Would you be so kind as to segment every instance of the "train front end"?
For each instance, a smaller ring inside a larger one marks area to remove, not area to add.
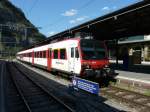
[[[83,39],[80,41],[81,63],[81,77],[88,78],[105,78],[110,77],[108,78],[113,78],[115,77],[115,73],[114,70],[112,70],[109,66],[109,61],[107,55],[107,50],[105,45],[104,42],[96,41],[98,40],[88,39]]]

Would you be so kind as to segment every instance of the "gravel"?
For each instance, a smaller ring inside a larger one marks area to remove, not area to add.
[[[50,73],[46,71],[39,69],[35,67],[33,67],[29,65],[19,62],[17,63],[20,63],[26,67],[27,68],[31,70],[32,70],[37,73],[41,76],[44,76],[46,78],[53,80],[53,81],[58,83],[66,87],[70,84],[71,84],[71,82],[58,76],[53,75]],[[125,112],[123,111],[132,112],[137,112],[137,110],[133,108],[128,107],[126,104],[123,104],[113,99],[102,98],[100,95],[101,99],[100,100],[104,99],[103,100],[102,103],[107,105],[108,108],[108,106],[112,108],[114,108],[117,110],[115,111],[120,111]],[[86,97],[86,94],[85,96],[80,94],[80,96],[78,92],[77,91],[75,95],[74,93],[75,97],[79,96],[77,97],[80,98],[79,102],[78,100],[78,105],[80,101],[81,105],[82,104],[84,103],[81,103],[86,101],[82,100],[81,99],[86,99],[84,100],[88,101],[88,97],[87,99],[88,93]],[[94,99],[95,104],[94,106],[98,104],[98,106],[100,102],[95,102],[96,100],[95,101]],[[84,105],[85,107],[90,105]],[[91,107],[92,109],[92,106]]]

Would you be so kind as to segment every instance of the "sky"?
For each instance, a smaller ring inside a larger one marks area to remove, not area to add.
[[[127,6],[138,2],[142,0],[9,0],[10,2],[19,8],[23,11],[27,19],[29,19],[31,23],[38,27],[40,32],[48,37],[68,29],[91,20],[109,13],[120,9]]]

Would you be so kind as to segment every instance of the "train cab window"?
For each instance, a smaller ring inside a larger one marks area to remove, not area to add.
[[[60,59],[66,59],[66,49],[60,49]]]
[[[54,59],[58,59],[58,50],[54,50]]]
[[[72,46],[71,51],[71,56],[73,59],[74,55],[74,48]]]
[[[79,58],[79,54],[77,46],[75,49],[75,57],[78,58]]]

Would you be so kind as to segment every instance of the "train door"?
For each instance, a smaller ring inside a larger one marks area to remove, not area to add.
[[[81,68],[81,61],[80,60],[78,47],[75,47],[74,51],[75,49],[75,56],[74,63],[75,61],[74,70],[76,74],[80,74]]]
[[[71,47],[69,50],[69,58],[68,56],[69,60],[68,58],[69,64],[68,63],[69,66],[69,72],[70,72],[74,73],[74,69],[75,61],[75,56],[74,47]]]
[[[70,49],[69,62],[69,71],[76,74],[77,72],[78,74],[78,72],[79,68],[78,70],[80,61],[79,59],[79,55],[78,52],[77,47],[71,47]]]
[[[52,54],[52,51],[50,47],[47,51],[47,68],[50,72],[51,68],[52,58],[51,52]]]

